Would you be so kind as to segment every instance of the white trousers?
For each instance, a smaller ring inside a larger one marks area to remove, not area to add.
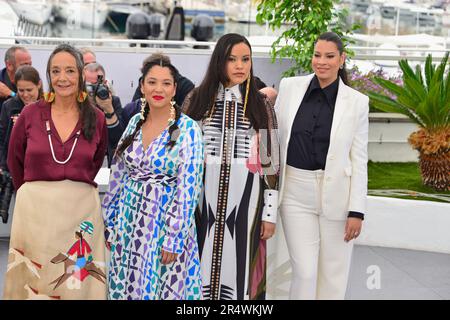
[[[324,170],[308,171],[287,166],[286,171],[284,193],[281,205],[281,216],[292,268],[292,279],[290,291],[290,299],[344,299],[346,290],[353,246],[353,241],[346,243],[344,237],[346,220],[340,221],[330,220],[323,216],[321,206],[321,193]]]

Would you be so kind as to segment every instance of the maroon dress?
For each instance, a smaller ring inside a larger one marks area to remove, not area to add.
[[[7,272],[5,278],[4,299],[106,299],[106,283],[104,229],[99,196],[94,179],[103,162],[107,146],[107,129],[104,115],[96,108],[96,127],[91,141],[86,140],[80,120],[67,141],[62,144],[51,118],[51,105],[43,100],[24,108],[13,129],[8,152],[8,164],[17,193],[12,225]],[[76,241],[91,249],[88,258],[71,249]],[[73,148],[72,156],[65,164],[57,163],[67,160]],[[48,139],[50,131],[51,145]],[[52,145],[54,152],[54,158],[51,149]]]

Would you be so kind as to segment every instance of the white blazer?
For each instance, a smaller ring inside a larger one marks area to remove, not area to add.
[[[366,213],[367,181],[367,165],[368,121],[369,101],[368,97],[347,86],[340,80],[334,112],[329,146],[324,173],[324,179],[322,189],[322,209],[324,216],[331,220],[346,220],[349,211]],[[279,91],[275,106],[279,129],[280,147],[280,178],[279,207],[283,198],[283,192],[286,170],[287,151],[294,119],[314,74],[311,75],[287,78],[281,80]]]

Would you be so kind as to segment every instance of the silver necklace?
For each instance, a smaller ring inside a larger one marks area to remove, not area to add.
[[[56,163],[64,165],[65,164],[71,159],[72,155],[76,145],[81,133],[81,129],[76,132],[76,137],[74,142],[70,153],[67,159],[63,161],[61,161],[57,160],[55,155],[54,150],[51,139],[51,133],[50,124],[48,120],[46,122],[46,128],[51,151],[53,159]]]

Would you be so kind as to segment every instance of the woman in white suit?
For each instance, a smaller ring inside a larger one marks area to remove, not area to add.
[[[369,98],[348,86],[345,68],[345,55],[342,41],[336,33],[327,32],[319,36],[315,45],[312,63],[314,74],[282,79],[275,107],[279,123],[281,155],[281,182],[279,207],[293,271],[290,293],[290,299],[344,299],[346,290],[353,246],[353,240],[360,234],[366,208],[367,178],[368,104]]]

